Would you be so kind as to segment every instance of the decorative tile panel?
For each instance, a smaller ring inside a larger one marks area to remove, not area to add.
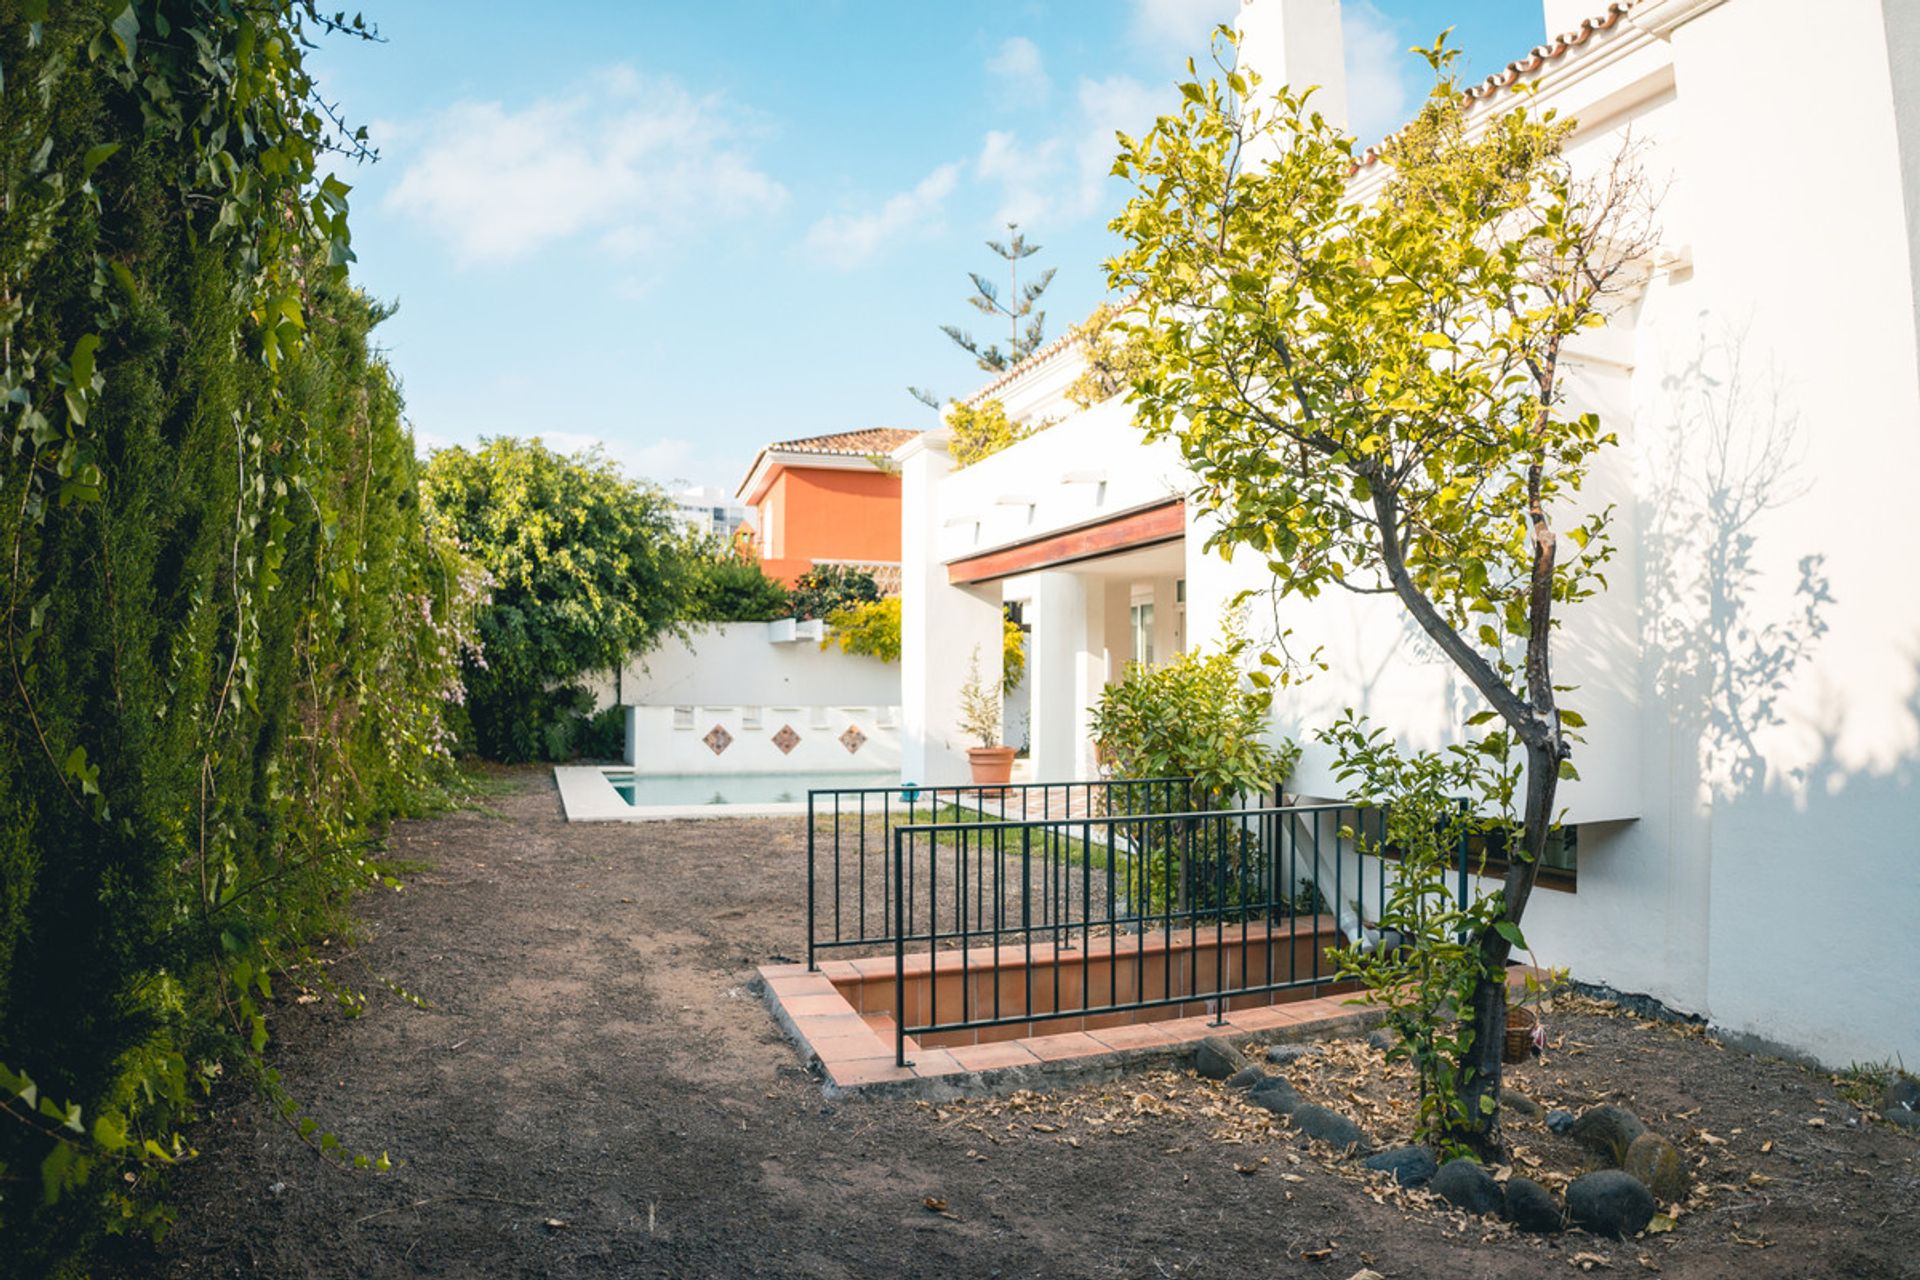
[[[733,743],[733,736],[721,725],[717,724],[704,736],[703,741],[716,756],[721,754]]]
[[[784,754],[789,754],[801,741],[800,737],[791,724],[784,724],[772,737],[771,741]]]
[[[839,740],[850,754],[857,753],[868,740],[866,735],[855,725],[849,725],[845,731],[840,735]]]

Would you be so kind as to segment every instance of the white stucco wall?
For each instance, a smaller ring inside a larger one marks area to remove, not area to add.
[[[1074,411],[1053,426],[1011,448],[942,477],[936,499],[942,515],[934,532],[936,551],[943,562],[1026,541],[1161,502],[1185,492],[1189,482],[1174,441],[1146,444],[1127,405],[1117,398],[1084,411]],[[1054,403],[1056,411],[1071,406]]]
[[[1533,104],[1581,120],[1568,152],[1578,170],[1595,172],[1632,136],[1661,196],[1659,243],[1639,293],[1604,332],[1583,340],[1568,360],[1570,408],[1596,410],[1622,443],[1596,470],[1587,501],[1616,504],[1615,557],[1606,594],[1565,613],[1556,672],[1591,725],[1575,759],[1583,779],[1561,789],[1568,820],[1580,824],[1577,893],[1536,892],[1526,926],[1538,958],[1832,1063],[1920,1057],[1920,929],[1920,592],[1912,587],[1920,535],[1906,491],[1920,467],[1920,360],[1916,359],[1915,173],[1920,171],[1920,68],[1904,57],[1920,27],[1889,2],[1849,0],[1810,11],[1795,0],[1658,0],[1547,68]],[[1355,706],[1414,748],[1455,742],[1477,701],[1391,600],[1330,593],[1314,601],[1256,602],[1245,620],[1257,639],[1285,631],[1296,655],[1318,651],[1332,669],[1278,700],[1274,731],[1302,738]],[[1112,401],[928,490],[938,563],[1088,520],[1090,476],[1107,480],[1109,502],[1186,487],[1173,446],[1145,447]],[[1188,645],[1216,643],[1228,600],[1269,580],[1258,557],[1204,555],[1205,521],[1193,516],[1185,543]],[[1291,786],[1309,795],[1340,795],[1323,751],[1310,747]],[[1045,403],[1049,391],[1013,386],[1007,401]],[[1547,13],[1554,33],[1577,23],[1556,0]],[[1379,180],[1376,169],[1355,181],[1359,199]],[[1036,716],[1050,699],[1044,675],[1034,694]],[[1053,671],[1066,680],[1071,651],[1053,656]]]
[[[613,704],[665,706],[695,704],[746,706],[772,705],[897,705],[900,700],[900,667],[867,656],[846,654],[833,644],[824,649],[816,638],[775,642],[769,637],[781,633],[777,623],[729,623],[700,625],[685,639],[669,638],[656,649],[631,661],[616,683],[612,674],[597,675],[589,685],[599,707]]]
[[[629,705],[627,762],[643,773],[675,775],[897,773],[900,760],[897,706],[878,706],[773,704],[758,706],[692,704],[687,706]],[[790,728],[796,741],[784,752],[780,746],[782,730]],[[718,752],[707,739],[716,729],[725,732]]]
[[[903,779],[932,786],[965,783],[972,776],[965,751],[973,744],[959,730],[960,690],[974,661],[984,684],[992,686],[1001,682],[1003,613],[999,584],[980,588],[951,586],[939,543],[944,511],[937,495],[952,466],[944,432],[927,432],[904,445],[893,455],[902,473],[902,559],[901,768]]]

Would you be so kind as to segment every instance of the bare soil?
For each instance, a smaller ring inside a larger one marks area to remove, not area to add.
[[[425,864],[400,892],[367,899],[365,939],[338,972],[376,992],[365,1014],[349,1019],[329,999],[281,1004],[270,1056],[294,1094],[353,1149],[392,1153],[391,1173],[354,1172],[318,1155],[252,1091],[230,1087],[191,1138],[204,1154],[175,1177],[178,1224],[162,1246],[130,1245],[99,1272],[118,1276],[1049,1276],[1349,1276],[1367,1266],[1387,1277],[1545,1277],[1585,1267],[1677,1277],[1920,1277],[1914,1253],[1920,1143],[1855,1109],[1824,1074],[1721,1046],[1704,1035],[1583,1006],[1553,1010],[1548,1058],[1517,1070],[1516,1085],[1544,1102],[1620,1101],[1685,1148],[1708,1192],[1663,1235],[1612,1243],[1575,1233],[1543,1240],[1456,1215],[1357,1175],[1215,1087],[1178,1072],[940,1109],[906,1100],[827,1102],[752,988],[756,964],[804,955],[804,824],[786,820],[567,825],[546,770],[511,770],[489,809],[403,825],[392,838],[395,855]],[[1395,1080],[1369,1077],[1360,1046],[1345,1045],[1295,1075],[1303,1091],[1337,1103],[1386,1140],[1404,1123]],[[1536,1122],[1517,1122],[1513,1141],[1549,1164],[1566,1161]],[[382,977],[420,994],[424,1010],[387,994]]]

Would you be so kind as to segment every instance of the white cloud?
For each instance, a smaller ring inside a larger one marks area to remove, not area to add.
[[[759,167],[746,146],[751,123],[746,114],[717,96],[696,97],[669,80],[644,80],[627,67],[591,76],[576,92],[513,109],[497,101],[462,101],[429,118],[386,204],[434,230],[463,264],[518,259],[554,242],[592,234],[609,253],[640,254],[672,236],[722,220],[769,212],[785,202],[787,190]]]
[[[1012,131],[989,131],[974,164],[977,178],[1002,188],[995,222],[1020,222],[1044,234],[1045,228],[1079,221],[1093,214],[1107,212],[1108,178],[1117,148],[1116,131],[1138,136],[1171,102],[1144,84],[1124,75],[1098,80],[1081,79],[1076,89],[1076,112],[1057,132],[1028,144]]]
[[[1348,0],[1343,9],[1342,19],[1348,106],[1351,128],[1361,146],[1374,144],[1405,123],[1411,111],[1407,74],[1418,65],[1408,52],[1410,42],[1398,32],[1393,22],[1369,0]]]
[[[1240,7],[1239,0],[1133,0],[1130,32],[1135,41],[1144,46],[1199,59],[1207,52],[1211,32],[1219,25],[1233,23]]]
[[[936,168],[914,187],[891,197],[877,209],[866,213],[833,215],[821,218],[810,227],[805,237],[808,250],[818,259],[843,270],[865,262],[892,241],[907,235],[934,230],[941,224],[944,202],[957,185],[961,164],[949,163]]]
[[[1040,50],[1031,40],[1023,36],[1015,36],[1004,41],[986,64],[996,104],[1008,109],[1043,105],[1050,95],[1051,85]]]

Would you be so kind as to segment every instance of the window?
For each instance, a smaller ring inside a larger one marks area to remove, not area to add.
[[[1549,834],[1536,879],[1537,887],[1576,893],[1578,826],[1569,825],[1554,829]],[[1507,843],[1504,831],[1469,837],[1466,843],[1467,867],[1470,875],[1497,879],[1505,875],[1509,865],[1505,855]],[[1385,853],[1389,859],[1397,860],[1397,850],[1390,846]]]
[[[1563,826],[1549,832],[1535,883],[1540,887],[1570,891],[1576,888],[1578,826]],[[1471,872],[1492,877],[1504,876],[1508,868],[1506,832],[1494,832],[1483,836],[1470,837],[1467,843],[1468,866]]]
[[[1132,657],[1134,662],[1149,665],[1154,662],[1154,606],[1151,602],[1131,605],[1132,633]]]

